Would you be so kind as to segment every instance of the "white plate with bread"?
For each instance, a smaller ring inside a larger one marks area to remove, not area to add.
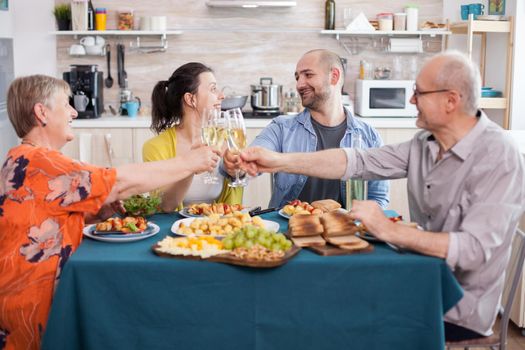
[[[331,199],[319,200],[315,201],[311,203],[306,202],[302,202],[298,199],[291,201],[280,210],[279,210],[278,214],[283,217],[287,219],[295,215],[321,215],[324,213],[335,210],[340,209],[341,205],[336,201]]]

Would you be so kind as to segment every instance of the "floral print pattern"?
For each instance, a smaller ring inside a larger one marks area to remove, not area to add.
[[[78,202],[88,197],[88,196],[91,191],[91,181],[89,172],[83,170],[78,172],[74,172],[56,177],[48,182],[49,187],[52,192],[46,196],[46,200],[53,201],[58,198],[62,198],[61,203],[62,206],[67,206],[73,203]]]
[[[41,226],[39,227],[34,226],[30,228],[28,236],[30,242],[29,244],[25,244],[20,248],[20,252],[30,263],[35,263],[47,260],[49,257],[60,254],[62,241],[62,236],[60,233],[60,228],[57,222],[51,218],[49,218],[43,222]]]
[[[27,166],[29,162],[27,159],[21,156],[14,161],[12,157],[8,157],[4,163],[0,172],[0,216],[4,215],[3,214],[3,205],[6,199],[11,192],[21,187],[25,179]]]
[[[116,170],[101,168],[78,162],[68,158],[59,152],[41,147],[20,145],[10,150],[0,172],[0,348],[19,349],[39,349],[46,325],[53,296],[66,263],[81,242],[85,213],[97,214],[116,182]]]

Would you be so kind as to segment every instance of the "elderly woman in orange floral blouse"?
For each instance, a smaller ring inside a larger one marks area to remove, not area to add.
[[[184,156],[157,162],[124,165],[116,168],[102,168],[79,162],[64,156],[59,150],[74,137],[70,123],[78,114],[69,104],[70,87],[65,81],[42,75],[35,75],[16,79],[9,88],[7,106],[10,120],[22,143],[9,151],[0,172],[0,349],[38,349],[44,331],[55,287],[59,280],[61,269],[81,242],[84,223],[105,219],[114,213],[114,203],[131,195],[145,192],[176,182],[193,174],[214,169],[219,159],[219,152],[205,146],[196,147]]]

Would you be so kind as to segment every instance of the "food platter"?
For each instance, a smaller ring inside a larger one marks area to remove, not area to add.
[[[200,235],[190,234],[186,234],[182,233],[179,229],[181,223],[184,223],[184,225],[189,226],[196,218],[191,217],[193,218],[187,218],[178,220],[173,223],[171,227],[171,232],[177,235],[184,236],[198,236]],[[279,231],[280,226],[278,222],[267,220],[262,220],[265,229],[276,232]],[[213,235],[213,236],[218,238],[225,237],[225,235]],[[210,236],[205,234],[201,236]]]
[[[185,207],[178,212],[181,216],[182,216],[186,218],[202,218],[207,217],[207,215],[199,214],[193,214],[189,212],[189,208],[187,207]],[[246,213],[250,211],[252,209],[247,207],[242,209],[241,212]]]
[[[161,251],[159,245],[155,243],[152,247],[153,252],[159,256],[173,258],[191,260],[216,262],[240,266],[243,266],[257,268],[272,268],[280,266],[286,263],[298,253],[302,249],[294,245],[287,251],[283,257],[277,260],[259,260],[241,259],[229,253],[220,254],[206,258],[202,258],[198,256],[182,255],[175,255],[167,253]]]
[[[120,232],[105,232],[102,234],[95,234],[95,224],[89,225],[83,228],[83,233],[85,236],[95,240],[106,242],[111,242],[116,243],[137,241],[151,237],[157,234],[160,230],[159,226],[151,222],[147,222],[147,229],[139,233],[129,233],[125,234]]]

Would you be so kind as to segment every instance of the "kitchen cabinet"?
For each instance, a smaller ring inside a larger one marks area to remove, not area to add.
[[[468,57],[472,59],[473,49],[474,35],[481,35],[480,62],[480,72],[482,76],[482,86],[485,86],[486,59],[487,39],[487,34],[492,33],[500,33],[505,34],[507,40],[506,67],[503,97],[499,98],[495,97],[487,98],[482,97],[480,103],[480,107],[486,109],[504,109],[503,124],[503,128],[509,129],[509,112],[511,91],[512,73],[513,41],[513,20],[510,16],[508,21],[498,21],[474,20],[473,15],[469,15],[468,21],[457,23],[451,25],[450,29],[453,34],[463,34],[467,35],[467,51]],[[446,40],[445,46],[448,46],[448,40]]]
[[[109,129],[95,128],[91,129],[87,128],[74,129],[75,139],[64,146],[62,153],[72,158],[95,165],[107,167],[136,162],[139,158],[141,162],[141,154],[136,154],[133,146],[134,130],[129,128],[113,128]]]
[[[271,197],[272,191],[271,179],[271,175],[266,173],[254,178],[251,178],[248,182],[248,186],[244,188],[243,203],[244,205],[249,207],[260,206],[264,209],[268,206]],[[251,144],[256,137],[264,128],[247,128],[247,145]]]
[[[389,208],[394,210],[400,214],[406,221],[410,218],[408,205],[407,184],[407,179],[398,179],[396,180],[390,180],[390,201]],[[377,129],[381,136],[385,145],[390,144],[395,144],[407,141],[413,138],[413,136],[420,130],[415,128],[379,128]]]

